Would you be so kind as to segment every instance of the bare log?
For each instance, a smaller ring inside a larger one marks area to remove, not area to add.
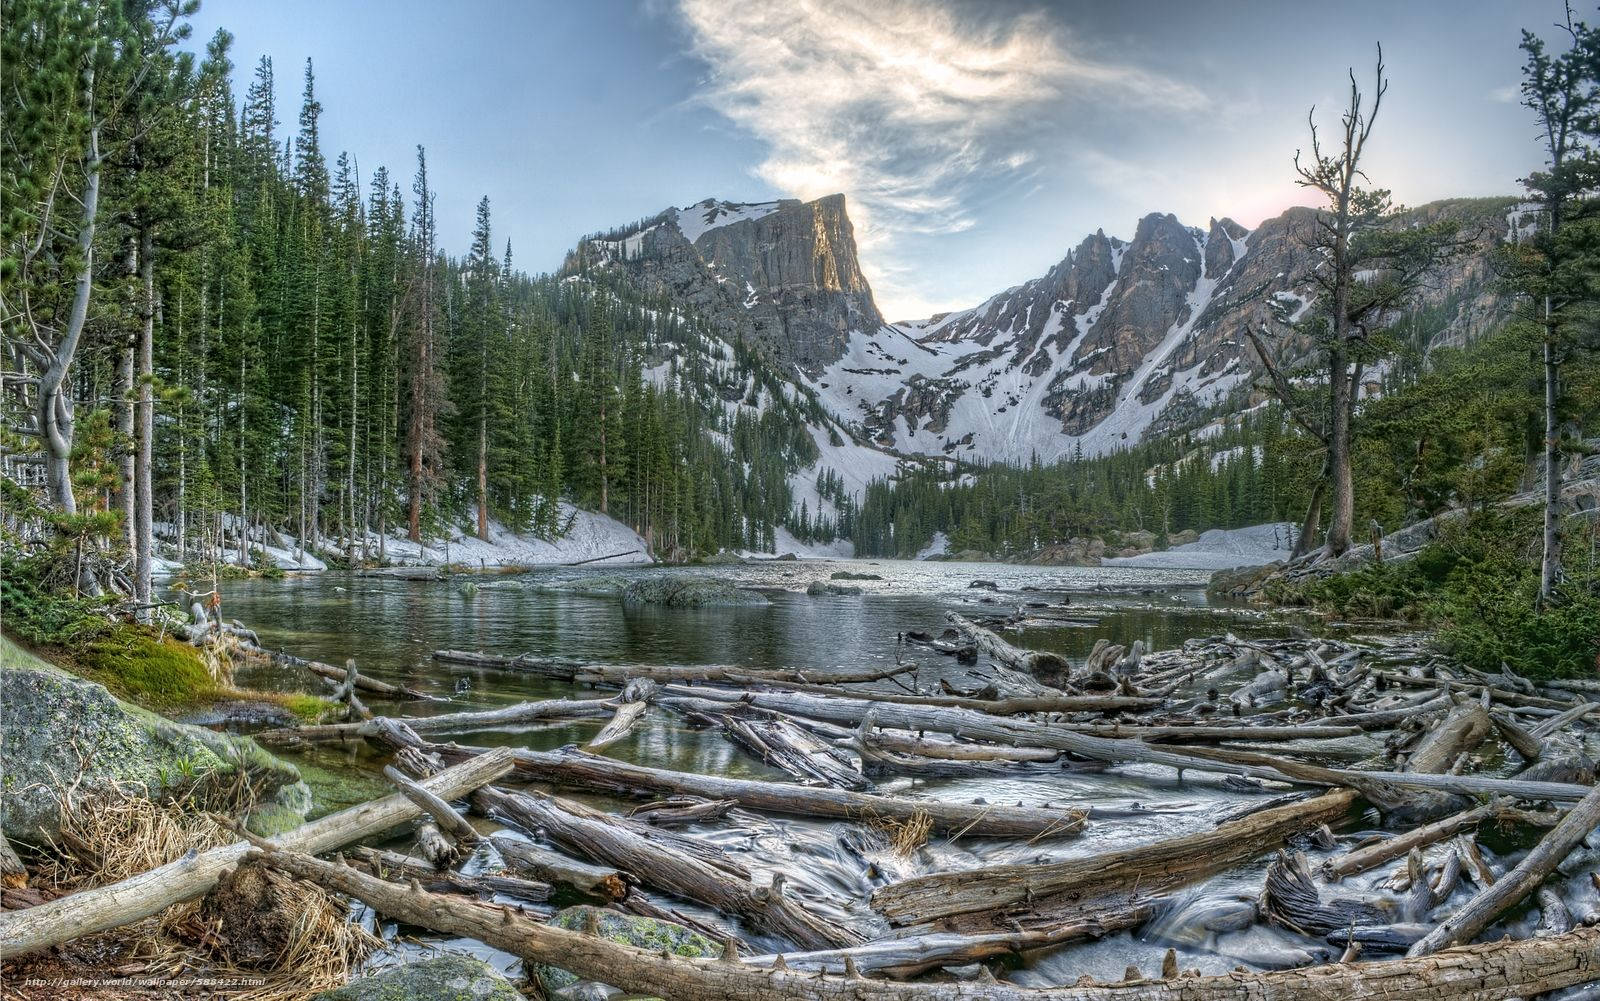
[[[223,870],[238,863],[250,849],[248,841],[240,841],[167,864],[115,884],[72,894],[23,911],[0,913],[0,953],[10,958],[142,919],[176,904],[202,896],[213,888]],[[282,849],[312,853],[326,852],[389,830],[418,816],[421,811],[407,798],[399,793],[323,817],[270,840]],[[509,749],[497,749],[439,773],[422,783],[428,790],[444,798],[458,797],[506,774],[512,767]]]
[[[11,887],[18,887],[26,885],[27,879],[27,870],[9,843],[4,834],[0,832],[0,885]]]
[[[618,705],[612,718],[596,735],[587,742],[586,746],[592,749],[601,749],[623,738],[646,712],[648,705],[646,701],[631,701]]]
[[[1451,837],[1461,831],[1474,827],[1481,821],[1494,815],[1498,808],[1498,804],[1483,804],[1396,836],[1384,838],[1371,845],[1359,848],[1325,860],[1320,870],[1328,881],[1337,881],[1345,876],[1368,870],[1388,861],[1404,856],[1413,848],[1423,847]]]
[[[969,638],[981,652],[1010,667],[1032,674],[1058,674],[1065,676],[1071,673],[1071,663],[1066,657],[1050,652],[1027,650],[1015,646],[993,632],[980,626],[955,612],[946,612],[946,618],[956,629]]]
[[[409,799],[434,819],[440,829],[448,833],[459,844],[466,846],[474,845],[481,839],[478,833],[450,804],[407,776],[392,765],[385,765],[383,774]]]
[[[614,868],[595,866],[575,860],[527,841],[517,840],[503,835],[490,839],[509,867],[544,882],[565,886],[586,895],[608,901],[620,900],[628,893],[628,882],[623,873]]]
[[[469,876],[454,871],[438,872],[429,864],[396,852],[359,846],[344,849],[341,854],[379,877],[417,879],[423,887],[439,892],[467,893],[482,897],[501,894],[532,902],[541,903],[549,899],[552,889],[549,883],[523,879],[494,873],[485,873]]]
[[[756,670],[730,665],[686,665],[596,664],[571,659],[530,655],[505,656],[453,650],[439,650],[432,656],[441,663],[535,674],[544,677],[581,684],[621,686],[634,679],[648,679],[661,683],[698,681],[743,684],[790,683],[825,685],[866,683],[914,671],[916,664],[898,664],[891,668],[873,671],[834,671],[810,668]]]
[[[635,830],[632,822],[555,799],[484,789],[477,794],[484,807],[531,830],[542,830],[559,843],[599,861],[628,871],[655,888],[744,919],[755,927],[807,949],[827,949],[855,944],[861,940],[854,932],[812,914],[784,896],[782,875],[775,876],[772,887],[757,888],[744,878],[680,850],[660,832]]]
[[[428,716],[396,718],[418,733],[457,733],[550,721],[602,717],[613,713],[619,704],[613,699],[554,699],[524,702],[494,710],[468,711]],[[281,746],[286,744],[335,742],[370,736],[376,733],[373,720],[269,730],[255,735],[258,741],[271,746]]]
[[[1469,942],[1491,924],[1503,911],[1517,903],[1540,886],[1549,875],[1577,844],[1600,826],[1600,786],[1596,786],[1582,801],[1572,807],[1561,821],[1547,833],[1519,864],[1453,914],[1411,949],[1409,955],[1415,957],[1425,956],[1448,946]]]
[[[1056,863],[1003,865],[917,877],[881,887],[872,896],[872,906],[896,926],[937,922],[940,929],[970,931],[1004,928],[1015,919],[1037,928],[1044,922],[1080,917],[1086,910],[1117,912],[1145,906],[1151,897],[1258,856],[1279,846],[1288,835],[1323,824],[1340,822],[1358,796],[1351,790],[1334,790],[1317,798],[1257,812],[1200,833]],[[1090,900],[1110,903],[1087,907]]]
[[[750,809],[790,815],[846,819],[860,822],[930,820],[936,829],[958,835],[1035,838],[1072,836],[1081,832],[1088,813],[1080,808],[1036,807],[957,803],[937,800],[887,796],[843,790],[680,772],[638,765],[568,749],[553,752],[515,751],[518,768],[537,780],[563,786],[636,795],[678,794],[735,801]],[[428,746],[447,760],[456,760],[482,751],[453,744]]]
[[[267,865],[359,899],[382,914],[445,934],[475,939],[529,961],[551,964],[631,993],[682,1001],[1239,1001],[1303,1001],[1307,998],[1336,1001],[1500,1001],[1589,982],[1600,975],[1600,928],[1583,928],[1561,936],[1458,948],[1440,956],[1251,973],[1037,989],[984,981],[910,983],[750,965],[731,952],[720,959],[681,959],[558,928],[467,899],[407,889],[355,870],[295,853],[275,852],[262,858]]]
[[[416,841],[421,854],[439,871],[446,870],[459,856],[460,852],[457,846],[444,836],[437,825],[431,820],[424,820],[418,826],[416,833]]]

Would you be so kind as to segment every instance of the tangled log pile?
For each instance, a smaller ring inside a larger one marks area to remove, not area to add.
[[[1409,641],[1370,645],[1324,639],[1208,637],[1165,652],[1098,644],[1085,663],[1018,647],[986,624],[953,614],[945,637],[911,636],[925,660],[868,672],[584,664],[560,659],[438,652],[438,662],[460,669],[522,671],[611,691],[474,712],[373,718],[262,734],[269,743],[361,742],[385,756],[397,794],[266,842],[251,839],[119,884],[0,914],[0,949],[12,957],[136,919],[211,890],[222,871],[247,859],[349,895],[409,924],[470,938],[615,988],[671,998],[957,999],[1476,998],[1516,998],[1600,980],[1599,797],[1591,755],[1600,709],[1592,691],[1460,670]],[[775,779],[697,774],[602,755],[651,715],[721,732],[730,747],[772,768]],[[544,924],[553,894],[682,924],[725,943],[721,959],[679,959]],[[1120,976],[1037,990],[994,981],[989,962],[1127,931],[1150,959]],[[808,878],[803,865],[731,848],[773,817],[829,822],[861,868],[857,890]],[[1230,810],[1197,811],[1184,804],[1113,801],[1087,792],[1108,768],[1120,782],[1227,791]],[[553,725],[597,727],[589,746],[540,751],[446,742],[458,734]],[[1027,802],[990,802],[918,782],[976,777],[1053,791]],[[1301,945],[1233,971],[1226,941],[1253,928]],[[314,857],[372,837],[411,822],[412,854],[359,846],[333,862]],[[1218,875],[1253,881],[1254,894],[1209,890]],[[378,694],[396,709],[418,704],[408,689]],[[1123,827],[1156,819],[1170,832],[1158,838]],[[594,795],[641,805],[599,810]]]

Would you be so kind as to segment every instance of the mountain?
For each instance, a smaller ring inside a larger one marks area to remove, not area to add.
[[[606,270],[709,320],[716,329],[765,350],[793,381],[796,392],[814,399],[861,443],[897,453],[1017,462],[1110,452],[1149,434],[1188,427],[1261,401],[1254,383],[1261,367],[1244,332],[1274,315],[1296,317],[1309,309],[1321,256],[1306,243],[1317,212],[1296,207],[1249,230],[1226,217],[1192,228],[1170,214],[1153,213],[1140,219],[1130,240],[1092,233],[1041,277],[1001,292],[974,307],[913,322],[885,322],[860,267],[843,195],[814,200],[737,203],[709,199],[582,242],[567,258],[564,274]],[[1472,251],[1448,265],[1419,297],[1430,323],[1418,347],[1461,342],[1492,326],[1502,308],[1492,289],[1489,250],[1522,233],[1520,208],[1510,198],[1437,201],[1400,214],[1396,226],[1455,218],[1474,239]],[[1287,344],[1285,362],[1294,363],[1311,345]]]

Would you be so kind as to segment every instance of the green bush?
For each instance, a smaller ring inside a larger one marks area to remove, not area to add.
[[[77,598],[51,587],[47,582],[59,574],[55,555],[45,553],[23,558],[8,554],[0,555],[0,620],[9,634],[30,645],[66,646],[87,643],[111,630],[108,598]]]
[[[1553,599],[1541,610],[1537,603],[1541,529],[1538,511],[1525,509],[1512,512],[1490,510],[1444,527],[1438,538],[1409,559],[1364,566],[1356,570],[1291,586],[1269,587],[1268,596],[1279,603],[1323,608],[1340,615],[1398,618],[1435,627],[1439,648],[1467,665],[1493,673],[1505,665],[1522,674],[1538,678],[1594,676],[1600,666],[1600,571],[1582,532],[1569,539],[1565,562],[1566,577]]]

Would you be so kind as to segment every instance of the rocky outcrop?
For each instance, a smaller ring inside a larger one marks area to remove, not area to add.
[[[416,961],[353,981],[344,987],[315,995],[313,1001],[466,1001],[525,1001],[524,997],[504,975],[482,960],[457,954],[445,954],[433,958]]]
[[[770,351],[773,356],[813,374],[842,357],[853,331],[878,329],[884,322],[860,267],[853,229],[841,194],[809,201],[785,200],[769,203],[742,204],[707,200],[684,209],[666,211],[635,234],[589,240],[569,257],[565,271],[576,274],[593,267],[622,268],[645,289],[665,293],[721,328]]]
[[[0,784],[0,826],[9,839],[39,845],[54,839],[61,829],[65,790],[71,790],[75,802],[92,802],[95,797],[127,792],[156,799],[188,794],[221,807],[233,805],[222,798],[242,778],[249,783],[261,805],[256,812],[270,819],[269,830],[303,819],[311,797],[296,768],[261,749],[254,741],[174,722],[116,699],[102,686],[56,669],[0,637]]]
[[[728,581],[712,578],[665,575],[658,575],[636,579],[628,584],[622,593],[624,601],[631,604],[654,604],[677,608],[693,608],[762,605],[769,604],[768,599],[757,592],[740,587]]]

